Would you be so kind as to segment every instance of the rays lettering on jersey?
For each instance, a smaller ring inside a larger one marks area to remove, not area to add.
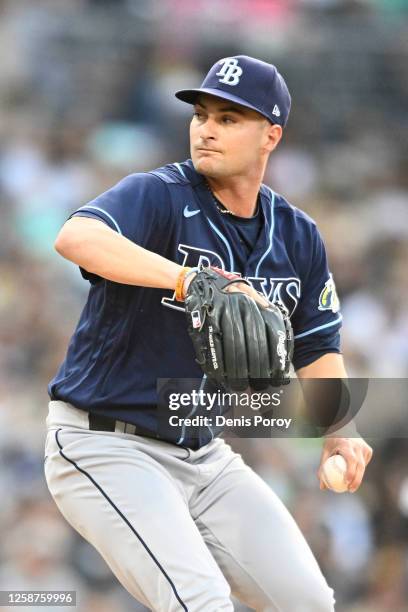
[[[274,303],[278,303],[288,311],[289,316],[292,316],[298,304],[301,294],[301,282],[299,278],[295,277],[277,278],[255,277],[248,277],[247,279],[255,289],[264,295],[270,301]],[[184,255],[183,262],[180,264],[185,267],[193,267],[201,265],[208,266],[216,266],[223,270],[227,270],[222,258],[216,253],[212,251],[183,244],[179,244],[178,251]],[[175,299],[175,291],[171,298],[163,297],[161,301],[162,305],[177,310],[184,312],[184,308]]]
[[[292,316],[298,304],[301,294],[301,282],[299,278],[295,277],[276,278],[272,277],[247,277],[247,279],[256,290],[264,295],[271,302],[276,304],[277,303],[287,310],[290,317]]]

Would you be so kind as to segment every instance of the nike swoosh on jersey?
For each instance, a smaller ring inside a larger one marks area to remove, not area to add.
[[[186,218],[189,218],[201,212],[199,209],[189,210],[188,205],[184,207],[183,213]]]

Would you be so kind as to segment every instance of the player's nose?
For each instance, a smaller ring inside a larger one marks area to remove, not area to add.
[[[217,135],[217,126],[215,121],[212,118],[208,117],[205,121],[201,122],[198,128],[198,134],[200,138],[204,141],[211,139],[216,139]]]

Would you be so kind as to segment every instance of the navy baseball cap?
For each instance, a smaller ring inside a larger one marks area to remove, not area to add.
[[[240,55],[221,59],[213,65],[204,80],[200,88],[177,91],[175,95],[179,99],[193,105],[200,93],[207,93],[236,103],[254,110],[266,117],[272,123],[278,124],[284,127],[288,119],[291,103],[291,97],[286,84],[282,76],[274,65],[265,62],[245,55]]]

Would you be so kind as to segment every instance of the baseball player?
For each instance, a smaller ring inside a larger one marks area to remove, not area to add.
[[[287,612],[328,612],[334,609],[334,597],[295,521],[274,493],[208,425],[200,426],[198,435],[186,425],[181,432],[160,434],[157,424],[158,379],[201,379],[203,375],[187,332],[183,301],[201,265],[237,274],[249,282],[234,286],[263,306],[269,299],[290,314],[294,335],[293,365],[299,377],[346,377],[339,345],[341,318],[334,282],[328,267],[324,244],[313,220],[261,182],[269,155],[278,145],[289,114],[291,99],[285,82],[275,66],[247,56],[223,58],[211,68],[200,88],[176,92],[177,98],[194,106],[190,129],[191,159],[148,172],[130,175],[91,202],[75,210],[56,239],[56,251],[76,264],[90,284],[89,296],[60,369],[49,385],[50,400],[45,466],[48,487],[63,516],[100,553],[124,587],[151,610],[202,612],[233,610],[231,594],[256,610]],[[349,491],[358,489],[372,451],[361,438],[328,438],[324,442],[321,462],[338,452],[347,460]]]

